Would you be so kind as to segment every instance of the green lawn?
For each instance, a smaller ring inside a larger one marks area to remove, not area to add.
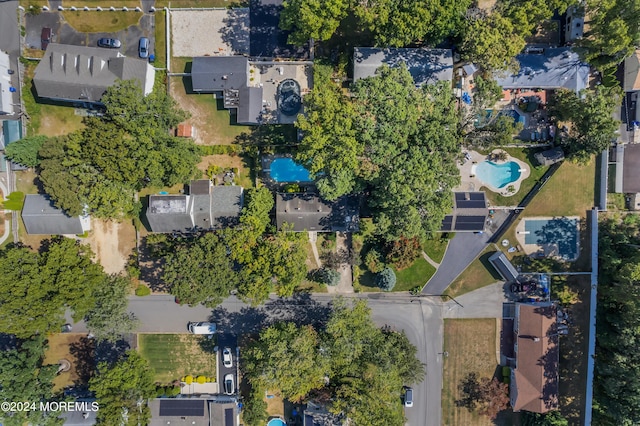
[[[396,292],[403,291],[409,291],[418,286],[423,287],[427,282],[435,273],[436,269],[423,258],[421,257],[414,262],[414,264],[410,267],[399,271],[393,268],[397,279],[396,285],[392,291]],[[359,289],[365,292],[377,292],[382,291],[375,285],[375,275],[365,269],[367,267],[360,266]]]
[[[427,255],[430,258],[437,263],[441,262],[445,254],[448,244],[450,238],[446,238],[441,234],[436,234],[434,239],[430,239],[426,241],[423,245],[423,250]]]
[[[162,68],[166,67],[166,25],[165,14],[164,10],[159,9],[155,14],[155,33],[154,31],[155,43],[153,53],[155,56],[155,61],[154,66],[158,68]]]
[[[535,167],[531,164],[537,164],[534,158],[534,154],[545,149],[516,148],[503,148],[507,153],[513,157],[525,162],[529,165],[530,171],[530,176],[522,182],[519,190],[515,195],[508,197],[503,196],[492,191],[485,187],[479,189],[486,192],[487,198],[491,205],[496,206],[514,206],[519,204],[543,175],[547,171],[548,167]]]
[[[625,194],[617,193],[607,193],[607,209],[610,210],[625,211],[626,207]]]
[[[71,27],[80,32],[87,33],[96,33],[100,32],[113,33],[123,30],[133,25],[137,25],[143,15],[143,12],[123,11],[106,11],[68,11],[62,12],[63,18]],[[104,7],[108,8],[110,5],[103,3]],[[118,7],[122,7],[123,5],[118,4]]]
[[[168,383],[187,375],[195,376],[200,375],[216,377],[216,354],[211,350],[204,350],[202,346],[213,346],[213,342],[208,342],[204,337],[188,334],[138,334],[138,350],[143,357],[148,360],[155,373],[155,380],[163,384]]]
[[[461,295],[491,284],[502,279],[495,269],[490,264],[488,259],[498,248],[494,246],[484,250],[479,257],[474,260],[455,280],[447,289],[444,293],[452,297],[457,297]]]

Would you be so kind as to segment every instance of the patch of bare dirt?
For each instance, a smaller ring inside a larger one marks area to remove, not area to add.
[[[97,258],[97,260],[103,267],[106,273],[119,273],[123,271],[129,256],[135,246],[135,231],[132,233],[133,225],[125,222],[121,223],[110,221],[103,221],[94,219],[92,225],[92,230],[87,240]]]

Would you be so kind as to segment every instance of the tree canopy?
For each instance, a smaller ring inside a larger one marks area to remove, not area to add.
[[[39,165],[40,160],[38,156],[38,151],[47,139],[47,137],[42,135],[38,135],[34,136],[29,136],[7,145],[5,149],[5,153],[7,157],[14,162],[29,167],[35,167]]]
[[[95,305],[95,294],[97,287],[103,284],[105,276],[101,266],[91,260],[93,255],[89,247],[77,243],[73,239],[56,238],[44,242],[40,252],[34,252],[23,246],[10,246],[0,251],[0,315],[3,319],[0,325],[0,332],[14,334],[20,338],[27,338],[33,335],[59,331],[65,321],[65,309],[72,309],[74,320],[81,320]]]
[[[585,90],[580,95],[568,90],[557,90],[552,100],[551,111],[560,121],[570,122],[570,127],[567,138],[563,142],[563,146],[569,157],[582,161],[587,161],[592,155],[600,153],[609,147],[612,141],[616,139],[616,132],[619,127],[619,121],[613,118],[612,113],[620,104],[622,94],[619,87],[608,88],[600,84],[595,90]]]
[[[17,343],[16,347],[0,351],[0,402],[26,402],[38,404],[53,398],[53,380],[57,374],[58,364],[52,365],[45,365],[43,361],[47,347],[44,335],[39,335],[27,340],[22,340]],[[3,425],[14,426],[21,426],[25,424],[35,424],[45,426],[62,425],[62,420],[58,416],[58,412],[50,413],[40,411],[39,407],[34,410],[12,412],[3,409],[0,413],[0,419]]]
[[[86,326],[98,340],[104,340],[115,342],[121,339],[124,334],[132,332],[138,324],[136,317],[132,313],[127,311],[128,302],[127,297],[131,285],[130,280],[124,277],[113,275],[105,278],[102,285],[97,286],[94,293],[95,301],[95,305],[88,313],[85,318]]]
[[[599,267],[595,367],[594,384],[594,402],[593,423],[606,426],[640,424],[640,377],[637,373],[640,369],[640,354],[637,349],[637,343],[640,339],[640,252],[637,248],[640,244],[640,219],[635,215],[609,216],[599,222]]]
[[[319,41],[328,40],[336,31],[342,19],[346,17],[349,4],[349,0],[286,0],[282,3],[284,8],[280,15],[280,28],[293,31],[288,37],[288,42],[295,45],[303,45],[312,38]]]
[[[382,425],[404,425],[404,417],[400,400],[403,385],[421,382],[424,378],[424,367],[416,357],[417,349],[408,340],[405,334],[377,328],[372,321],[366,301],[356,301],[352,304],[341,298],[335,300],[326,325],[319,328],[289,322],[276,324],[262,331],[258,339],[248,345],[245,351],[244,375],[252,386],[252,392],[269,389],[279,389],[285,398],[296,401],[315,394],[323,394],[331,401],[330,412],[347,416],[355,424]],[[254,418],[260,418],[256,410],[253,397],[246,403]]]
[[[96,217],[119,219],[136,214],[140,208],[133,198],[134,192],[148,186],[170,186],[187,181],[194,176],[196,165],[200,158],[196,146],[190,141],[173,137],[168,134],[168,129],[184,119],[187,115],[177,108],[175,102],[159,90],[145,97],[135,81],[126,80],[118,83],[108,89],[102,100],[106,107],[105,116],[86,118],[83,130],[65,136],[47,139],[37,153],[40,160],[40,179],[46,192],[50,195],[56,204],[72,216],[80,214],[87,209]]]
[[[387,240],[395,240],[401,237],[421,237],[439,228],[443,217],[450,208],[450,189],[458,184],[459,174],[455,165],[455,156],[459,146],[458,117],[451,92],[445,84],[416,87],[406,67],[392,68],[382,66],[377,76],[360,80],[353,85],[351,99],[343,95],[329,77],[329,71],[319,66],[318,78],[311,94],[304,99],[307,118],[300,117],[296,125],[304,135],[296,158],[310,167],[311,174],[318,182],[318,189],[325,199],[334,200],[343,195],[366,188],[369,192],[368,201],[380,234]]]
[[[122,425],[133,426],[141,424],[148,424],[151,416],[147,401],[155,396],[156,390],[152,372],[146,360],[134,350],[129,350],[125,356],[112,365],[106,362],[98,364],[96,375],[89,381],[89,388],[95,395],[100,407],[97,419],[99,425]]]

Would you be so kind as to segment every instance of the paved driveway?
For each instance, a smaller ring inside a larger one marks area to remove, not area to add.
[[[26,29],[25,42],[28,47],[40,48],[41,43],[40,38],[42,27],[52,28],[53,34],[53,42],[63,44],[80,45],[84,46],[97,47],[97,41],[101,38],[117,38],[122,42],[121,53],[127,56],[138,57],[138,42],[141,37],[146,37],[150,39],[150,51],[153,52],[155,45],[154,35],[155,15],[146,13],[142,16],[138,24],[114,33],[84,33],[76,31],[64,21],[64,15],[58,12],[43,12],[36,16],[26,15]],[[105,19],[110,12],[104,10]],[[77,13],[85,13],[81,11]]]

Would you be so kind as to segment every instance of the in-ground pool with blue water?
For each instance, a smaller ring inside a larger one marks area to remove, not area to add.
[[[269,420],[269,423],[268,421],[267,426],[286,426],[286,424],[283,420],[276,418]]]
[[[517,181],[520,177],[521,173],[518,163],[511,161],[502,164],[498,164],[490,161],[483,161],[476,166],[476,174],[477,178],[495,188],[502,188],[513,182]]]
[[[540,246],[554,244],[558,249],[558,256],[566,260],[575,260],[578,256],[578,249],[579,227],[578,219],[561,217],[550,219],[525,219],[525,244],[536,244]]]
[[[296,163],[290,158],[275,158],[270,165],[270,177],[277,182],[309,182],[312,180],[309,175],[309,171],[302,166]]]

